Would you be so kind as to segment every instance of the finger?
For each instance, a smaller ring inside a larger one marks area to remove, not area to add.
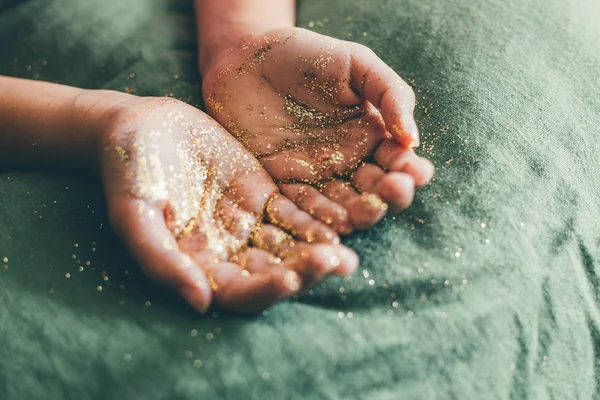
[[[342,181],[337,179],[332,181],[322,190],[325,196],[341,205],[348,210],[353,227],[357,229],[366,229],[372,226],[380,220],[385,214],[388,208],[387,204],[376,194],[372,193],[365,193],[361,194],[356,191],[349,182]]]
[[[375,159],[379,165],[388,171],[403,172],[412,176],[417,187],[423,186],[430,182],[433,176],[435,168],[431,162],[425,158],[417,156],[412,150],[404,148],[392,140],[389,139],[382,142],[375,152]]]
[[[309,242],[319,242],[335,244],[339,244],[339,239],[338,235],[324,224],[298,208],[292,201],[280,194],[275,194],[268,202],[266,208],[266,215],[269,222],[282,228],[297,238]]]
[[[353,176],[352,181],[354,185],[360,192],[375,193],[381,197],[390,207],[390,211],[395,212],[407,208],[412,202],[414,198],[415,187],[415,183],[413,179],[409,174],[396,172],[391,172],[387,173],[378,166],[371,164],[365,164],[358,169]]]
[[[323,244],[317,244],[309,246],[304,246],[301,244],[296,246],[295,251],[288,253],[287,257],[283,258],[280,266],[295,271],[302,279],[302,286],[303,290],[309,289],[330,274],[347,275],[355,272],[359,264],[358,256],[350,249],[342,245],[335,246]]]
[[[388,130],[400,144],[406,147],[415,147],[419,145],[419,134],[413,114],[415,103],[414,93],[408,84],[404,81],[370,49],[362,45],[357,44],[352,50],[351,71],[350,84],[353,90],[359,93],[380,111]]]
[[[299,208],[328,225],[337,232],[344,234],[351,234],[352,228],[348,211],[340,205],[326,197],[315,188],[306,184],[282,184],[278,186],[283,194],[296,204]]]
[[[267,273],[250,273],[246,270],[241,269],[238,265],[231,263],[206,264],[205,268],[211,279],[215,300],[218,305],[229,310],[248,313],[262,310],[282,300],[295,294],[301,288],[300,279],[295,272],[282,268],[275,268]]]
[[[116,195],[107,202],[110,204],[109,215],[112,226],[124,242],[133,256],[140,264],[145,274],[158,283],[172,288],[178,291],[191,306],[202,313],[206,312],[212,300],[212,293],[206,276],[201,268],[188,256],[181,252],[172,234],[168,229],[165,223],[162,210],[141,200]]]
[[[304,285],[313,283],[330,273],[347,274],[353,272],[358,266],[358,258],[352,250],[340,245],[318,244],[310,244],[293,240],[289,235],[273,225],[262,225],[254,234],[252,241],[255,246],[268,252],[282,259],[282,266],[287,266],[294,269],[303,279]]]
[[[281,265],[282,259],[272,254],[265,250],[253,247],[245,249],[244,251],[233,256],[230,261],[240,266],[240,268],[244,269],[251,273],[267,272]]]
[[[351,250],[343,246],[332,247],[333,252],[328,252],[328,248],[313,247],[312,253],[315,260],[311,261],[311,256],[305,255],[300,256],[293,254],[289,255],[285,260],[275,256],[264,250],[256,248],[250,248],[243,252],[233,257],[231,261],[235,263],[252,274],[257,273],[267,273],[276,268],[281,268],[299,273],[305,275],[312,268],[306,263],[321,264],[338,264],[337,258],[339,258],[339,265],[332,271],[338,274],[345,275],[355,271],[359,264],[358,256]],[[316,276],[315,282],[317,280],[324,275]]]
[[[347,275],[355,272],[359,265],[359,259],[355,252],[345,246],[341,245],[336,246],[324,244],[316,244],[302,250],[303,256],[297,257],[289,257],[282,260],[282,266],[292,269],[297,272],[302,276],[304,289],[314,286],[319,281],[329,274],[334,273],[340,275]]]
[[[251,244],[257,248],[264,250],[280,258],[286,257],[291,250],[296,246],[296,242],[290,234],[281,229],[269,224],[264,224],[255,229],[251,238]]]

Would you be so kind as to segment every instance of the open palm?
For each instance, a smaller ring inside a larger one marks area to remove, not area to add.
[[[191,305],[204,312],[213,298],[220,306],[237,311],[256,311],[296,293],[330,272],[347,273],[356,268],[358,262],[354,253],[340,245],[336,233],[280,195],[276,186],[254,157],[214,121],[197,109],[172,99],[132,97],[113,112],[103,138],[101,164],[111,222],[149,277],[175,288]]]
[[[413,118],[414,96],[409,86],[392,70],[364,46],[331,38],[297,28],[276,31],[253,37],[239,48],[224,54],[208,71],[202,85],[208,112],[224,126],[258,158],[286,196],[304,210],[325,222],[338,232],[345,233],[369,227],[380,219],[390,207],[394,210],[405,208],[412,202],[415,187],[427,184],[433,173],[433,166],[425,159],[416,156],[410,147],[418,145],[418,132]]]

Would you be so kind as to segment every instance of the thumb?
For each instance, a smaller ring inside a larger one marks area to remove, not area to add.
[[[399,143],[406,147],[417,147],[419,143],[419,133],[413,114],[415,103],[415,96],[411,87],[390,67],[384,62],[370,49],[364,45],[355,44],[352,50],[351,61],[351,74],[349,83],[354,91],[359,93],[364,99],[368,101],[380,111],[387,129]]]
[[[212,300],[212,292],[204,271],[188,256],[181,252],[174,237],[166,225],[163,213],[161,209],[142,200],[122,195],[114,195],[108,199],[109,207],[109,218],[113,227],[148,277],[159,284],[177,290],[184,299],[195,309],[203,314],[207,311]]]

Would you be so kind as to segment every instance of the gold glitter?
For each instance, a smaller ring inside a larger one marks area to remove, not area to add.
[[[341,264],[341,260],[339,256],[331,256],[329,260],[330,265],[334,267],[336,267],[340,265]]]
[[[209,285],[212,291],[215,292],[218,290],[218,286],[215,281],[212,272],[208,271],[206,274]]]
[[[182,267],[185,271],[185,269],[189,269],[194,264],[192,258],[187,255],[183,254],[185,255],[182,255]],[[170,250],[170,248],[167,249]]]
[[[308,104],[302,103],[295,99],[290,95],[286,95],[285,98],[284,109],[288,114],[294,118],[294,123],[288,128],[299,132],[306,133],[312,125],[320,128],[329,128],[339,125],[346,120],[342,118],[334,118],[327,114],[321,112],[315,109]]]
[[[291,291],[298,291],[300,288],[300,282],[299,277],[297,273],[293,271],[289,271],[285,273],[283,284]]]
[[[250,277],[251,275],[249,271],[247,270],[241,270],[241,275],[244,277]]]
[[[222,103],[215,100],[215,94],[210,94],[206,99],[207,106],[208,106],[212,116],[213,112],[216,118],[218,118],[220,113],[223,109],[224,108]]]
[[[279,264],[283,261],[282,260],[281,258],[270,255],[269,256],[268,260],[269,264],[279,265],[277,264]]]
[[[382,201],[380,197],[375,194],[371,193],[364,196],[367,201],[363,203],[363,207],[365,211],[380,210],[385,211],[388,209],[388,205]]]

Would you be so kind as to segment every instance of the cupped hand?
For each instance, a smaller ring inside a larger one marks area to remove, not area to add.
[[[208,112],[225,127],[258,158],[284,194],[300,208],[342,233],[370,227],[385,215],[388,210],[395,211],[408,207],[412,202],[416,188],[429,182],[433,174],[433,166],[427,159],[417,156],[411,148],[420,144],[417,127],[413,117],[415,99],[412,89],[388,66],[366,47],[297,28],[290,28],[253,36],[237,48],[222,53],[204,75],[203,93]]]
[[[148,276],[158,282],[174,288],[197,310],[205,312],[213,300],[223,308],[243,312],[257,311],[310,286],[329,273],[347,274],[357,268],[358,260],[353,252],[340,244],[336,233],[282,196],[269,176],[253,156],[212,119],[195,108],[173,99],[127,96],[104,114],[105,127],[101,136],[100,153],[101,175],[105,189],[111,223]]]

